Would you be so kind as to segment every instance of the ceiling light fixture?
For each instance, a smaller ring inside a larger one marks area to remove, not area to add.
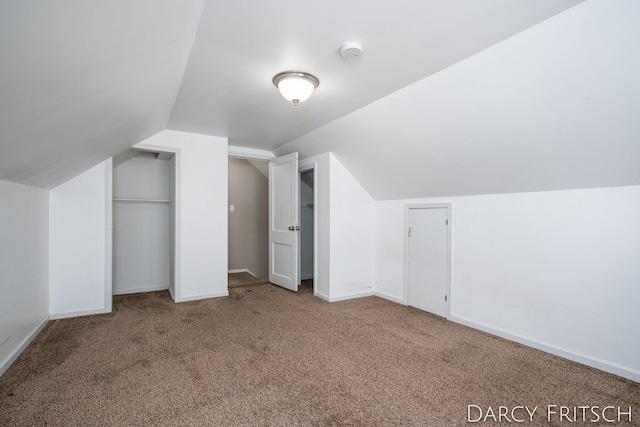
[[[292,102],[296,106],[310,97],[314,90],[319,84],[319,79],[309,73],[298,71],[286,71],[278,74],[273,77],[273,84],[277,87],[284,98]]]

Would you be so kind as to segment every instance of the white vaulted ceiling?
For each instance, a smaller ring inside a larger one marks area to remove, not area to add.
[[[617,186],[640,184],[640,28],[640,2],[633,0],[589,0],[501,43],[300,137],[276,150],[277,155],[298,151],[303,158],[331,151],[376,200],[503,193]]]
[[[614,133],[607,153],[603,142],[569,161],[584,136],[591,143],[611,128],[628,122],[609,106],[621,104],[629,111],[628,94],[636,94],[637,82],[632,79],[637,51],[614,22],[595,23],[581,18],[577,11],[615,10],[617,2],[590,0],[570,10],[583,0],[434,0],[293,2],[289,0],[224,2],[217,0],[179,1],[164,0],[26,1],[0,2],[0,179],[50,188],[165,128],[225,137],[231,145],[283,152],[298,150],[305,156],[331,150],[376,199],[629,184],[636,179],[626,163],[616,174],[611,171],[618,160],[630,157],[629,131]],[[276,73],[291,69],[312,72],[322,83],[310,99],[296,108],[282,98],[270,80]],[[345,62],[337,52],[342,43],[353,39],[363,44],[362,58]],[[571,16],[565,33],[553,20]],[[603,79],[608,84],[590,93],[586,88]],[[620,68],[598,61],[603,54],[607,61],[622,61]],[[600,155],[605,163],[594,170],[592,161]],[[627,10],[636,11],[629,0],[620,0]],[[608,86],[615,79],[629,90]],[[609,14],[609,21],[625,14]]]
[[[120,0],[98,1],[64,0],[0,1],[0,179],[51,188],[147,137],[164,129],[178,91],[200,17],[203,1],[178,2],[170,0]]]
[[[449,66],[521,31],[575,4],[581,0],[430,0],[426,1],[402,0],[391,2],[384,0],[326,0],[320,3],[284,0],[262,1],[255,0],[238,2],[207,1],[205,5],[197,35],[178,98],[168,124],[170,129],[228,137],[231,145],[272,150],[291,140]],[[296,108],[279,96],[271,80],[274,75],[285,70],[309,71],[320,79],[320,85],[310,99]],[[338,53],[341,44],[352,39],[363,44],[363,56],[357,60],[345,61]]]

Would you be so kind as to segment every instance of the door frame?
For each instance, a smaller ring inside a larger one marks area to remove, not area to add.
[[[228,159],[255,160],[263,161],[267,163],[272,159],[276,157],[272,152],[264,150],[233,146],[228,146]],[[227,216],[229,213],[229,195],[227,190]],[[229,233],[228,220],[225,229],[228,237]],[[228,268],[228,262],[229,254],[227,250],[227,270]],[[267,264],[269,264],[269,255],[267,252]],[[227,290],[229,286],[229,282],[227,278]],[[269,180],[268,172],[266,178],[268,182]],[[229,185],[229,182],[227,178],[227,189]]]
[[[131,147],[136,150],[172,154],[174,157],[174,189],[173,200],[174,232],[173,237],[174,241],[173,250],[173,294],[170,285],[168,291],[172,299],[176,303],[183,301],[181,286],[181,267],[182,253],[181,212],[181,168],[182,157],[181,148],[153,144],[151,143],[141,142]],[[112,277],[113,273],[113,205],[111,200],[110,205],[111,213],[108,219],[110,222],[109,226],[111,230],[107,244],[111,259],[110,264],[110,272],[108,278],[109,283],[107,287],[106,292],[110,293],[112,298],[113,281]],[[107,192],[110,199],[113,199],[113,164],[111,164],[110,184]]]
[[[313,201],[314,205],[313,220],[313,295],[317,297],[317,233],[318,229],[317,224],[318,223],[317,219],[318,185],[317,166],[317,162],[301,165],[299,160],[298,167],[298,177],[299,181],[302,173],[313,171]],[[299,268],[301,261],[301,256],[300,233],[298,233]],[[298,223],[300,223],[300,209],[298,209]],[[299,285],[301,281],[301,273],[298,276]]]
[[[450,309],[452,300],[451,289],[452,249],[453,210],[453,202],[440,202],[438,203],[413,203],[404,205],[404,226],[403,231],[404,235],[403,272],[403,304],[408,306],[409,267],[409,238],[408,233],[410,218],[410,210],[415,209],[446,208],[448,217],[447,238],[447,249],[446,253],[447,259],[447,272],[446,295],[446,319],[449,319],[451,315]]]

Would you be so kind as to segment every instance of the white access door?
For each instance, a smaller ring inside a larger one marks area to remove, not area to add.
[[[408,254],[408,278],[407,301],[408,305],[446,318],[448,271],[448,208],[444,207],[436,208],[409,208]]]
[[[269,160],[269,282],[293,291],[298,291],[298,193],[298,152]]]

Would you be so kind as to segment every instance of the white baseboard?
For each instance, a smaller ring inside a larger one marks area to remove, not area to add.
[[[236,269],[232,270],[228,270],[229,275],[230,274],[239,273],[248,273],[255,277],[259,277],[258,276],[248,269]]]
[[[48,323],[50,316],[46,315],[37,325],[19,344],[0,364],[0,376],[2,376],[6,371],[19,356]]]
[[[325,301],[330,302],[335,302],[353,299],[365,297],[372,296],[374,295],[374,291],[370,289],[366,289],[355,292],[338,296],[332,297],[329,296],[320,292],[315,292],[315,296]]]
[[[392,295],[382,292],[378,291],[374,291],[374,295],[387,300],[400,304],[404,305],[404,303],[403,298],[396,297]]]
[[[170,285],[167,290],[169,293],[172,300],[175,301],[175,298],[173,289]]]
[[[315,295],[316,296],[321,299],[325,301],[330,302],[330,297],[320,292],[316,292]]]
[[[372,296],[374,295],[374,291],[371,289],[365,289],[367,290],[362,290],[360,291],[342,295],[333,297],[330,297],[328,301],[331,302],[335,302],[353,299],[365,297]]]
[[[177,300],[173,300],[176,302],[185,302],[198,300],[205,299],[223,297],[228,296],[229,294],[228,289],[227,291],[215,293],[199,295],[190,296],[182,297]]]
[[[253,273],[253,271],[252,271],[247,268],[239,268],[235,270],[229,270],[229,274],[242,273],[248,273],[252,275],[254,277],[258,277],[258,275]]]
[[[136,288],[124,289],[113,290],[113,295],[120,295],[140,293],[166,290],[170,287],[167,285],[157,285],[155,286],[149,286]]]
[[[450,315],[448,320],[494,335],[549,353],[595,368],[610,373],[626,378],[636,382],[640,382],[640,371],[610,362],[582,355],[566,350],[535,340],[531,339],[497,328],[454,315]]]
[[[109,312],[104,310],[106,308],[98,308],[100,309],[83,310],[67,312],[57,313],[50,313],[50,319],[53,320],[75,317],[98,314],[104,314]]]

